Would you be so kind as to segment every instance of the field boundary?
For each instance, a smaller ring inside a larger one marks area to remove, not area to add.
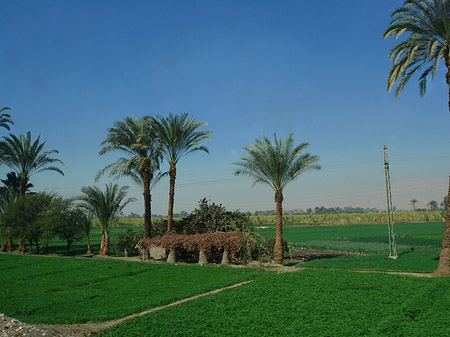
[[[190,301],[203,297],[216,294],[226,290],[235,288],[256,281],[254,280],[250,280],[242,282],[233,285],[217,289],[193,296],[162,306],[153,308],[115,320],[97,323],[91,323],[68,325],[51,325],[39,324],[33,325],[41,330],[45,330],[49,335],[64,336],[83,337],[115,326],[138,317],[171,307],[177,306]]]

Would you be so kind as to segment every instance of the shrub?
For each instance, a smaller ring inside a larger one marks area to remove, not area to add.
[[[273,236],[271,236],[267,238],[263,244],[264,253],[267,255],[269,255],[273,258],[275,242],[276,238]],[[289,246],[288,242],[284,239],[283,240],[283,251],[285,252],[289,252]]]
[[[139,255],[138,251],[135,247],[137,243],[143,236],[143,231],[137,231],[129,229],[127,231],[119,234],[115,237],[114,242],[114,247],[116,254],[120,256],[124,256],[125,247],[126,248],[129,256],[134,256]]]
[[[188,216],[183,218],[176,224],[175,229],[178,234],[199,234],[219,232],[231,232],[237,229],[242,229],[250,225],[249,216],[239,211],[229,212],[220,204],[218,205],[214,203],[208,204],[209,200],[205,198],[199,201],[199,206]]]

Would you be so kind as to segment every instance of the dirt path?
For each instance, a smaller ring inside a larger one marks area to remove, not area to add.
[[[43,330],[47,332],[46,336],[68,336],[79,337],[88,336],[93,333],[97,333],[101,330],[107,329],[123,323],[134,318],[158,311],[166,308],[175,306],[203,297],[219,293],[223,291],[241,286],[254,281],[252,280],[236,284],[197,295],[171,303],[167,305],[149,309],[139,313],[127,316],[123,318],[106,322],[70,325],[35,325],[39,330]]]

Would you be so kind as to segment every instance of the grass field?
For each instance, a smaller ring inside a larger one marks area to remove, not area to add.
[[[332,270],[305,270],[295,273],[276,273],[252,270],[219,267],[179,266],[99,259],[57,258],[0,254],[0,277],[3,293],[0,303],[0,312],[29,323],[68,323],[99,322],[121,317],[214,289],[252,279],[254,282],[137,318],[105,332],[109,336],[357,336],[361,335],[378,336],[450,336],[448,320],[450,313],[450,278],[420,278],[408,276],[372,273],[366,274]]]

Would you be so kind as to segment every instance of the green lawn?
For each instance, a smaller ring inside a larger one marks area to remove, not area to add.
[[[107,336],[302,336],[450,336],[450,327],[447,320],[450,315],[450,278],[423,279],[406,276],[379,274],[363,274],[340,271],[307,270],[299,273],[269,274],[243,286],[190,302],[135,319],[107,332]]]

